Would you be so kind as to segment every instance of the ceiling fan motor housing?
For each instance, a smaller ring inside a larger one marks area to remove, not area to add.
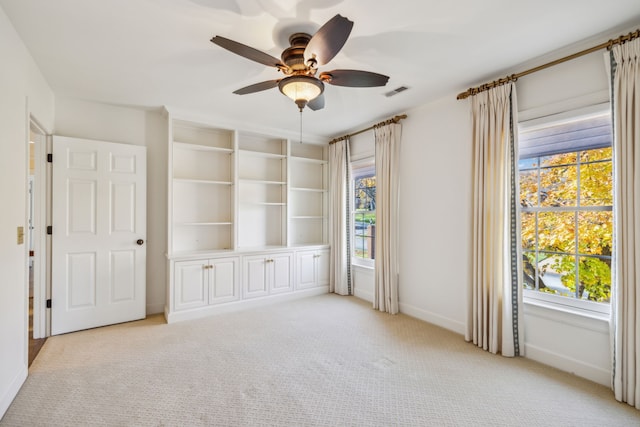
[[[291,46],[284,50],[281,56],[283,63],[287,65],[292,71],[297,72],[308,71],[309,67],[305,64],[304,57],[304,51],[311,38],[310,34],[302,33],[294,33],[288,38]]]

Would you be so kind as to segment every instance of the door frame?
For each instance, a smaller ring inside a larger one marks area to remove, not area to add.
[[[34,286],[33,311],[33,338],[42,338],[50,336],[50,314],[47,310],[46,302],[50,295],[51,239],[46,232],[46,225],[50,223],[51,209],[51,167],[47,160],[47,155],[50,151],[51,145],[51,135],[33,115],[29,113],[26,146],[27,165],[26,176],[28,192],[29,180],[29,164],[30,156],[29,149],[32,131],[36,137],[34,143],[33,230],[28,230],[27,238],[33,232],[34,251],[33,264]],[[26,284],[28,293],[29,281],[29,246],[28,243],[25,247],[26,255]],[[26,214],[25,224],[29,225],[29,207],[30,201],[27,196],[26,205]]]

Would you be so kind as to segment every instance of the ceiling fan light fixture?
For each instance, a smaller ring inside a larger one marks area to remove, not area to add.
[[[294,101],[301,111],[303,110],[307,103],[322,94],[324,89],[324,84],[316,78],[304,75],[286,77],[281,80],[278,85],[281,92],[282,93]]]

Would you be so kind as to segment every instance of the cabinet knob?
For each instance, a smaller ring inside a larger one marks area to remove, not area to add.
[[[138,239],[136,242],[136,244],[141,246],[142,245],[144,244],[144,240],[142,239]]]

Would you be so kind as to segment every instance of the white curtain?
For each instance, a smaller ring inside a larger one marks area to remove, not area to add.
[[[399,310],[398,295],[399,265],[398,255],[399,209],[399,162],[401,131],[401,124],[391,123],[375,128],[376,201],[375,262],[375,275],[374,308],[393,314],[397,314]]]
[[[519,206],[517,160],[518,152],[516,127],[517,123],[516,93],[514,83],[509,83],[480,93],[472,97],[472,119],[474,154],[472,266],[472,279],[469,297],[465,339],[494,354],[499,353],[505,356],[523,355],[521,265],[521,243],[519,219]]]
[[[352,295],[351,278],[350,251],[351,215],[350,164],[349,143],[348,139],[335,142],[329,146],[329,243],[331,248],[330,267],[330,291],[342,295]]]
[[[614,46],[611,51],[612,77],[612,96],[614,139],[613,151],[614,167],[614,265],[613,274],[612,307],[613,367],[612,385],[616,399],[640,409],[640,219],[639,215],[640,193],[640,40],[636,39],[621,45]]]

